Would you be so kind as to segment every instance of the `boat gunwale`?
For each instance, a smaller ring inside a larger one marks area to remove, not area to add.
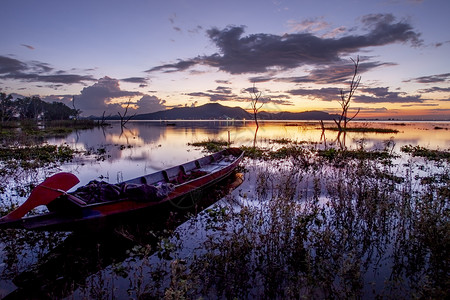
[[[11,228],[34,230],[59,230],[70,231],[74,230],[75,226],[82,226],[76,224],[81,224],[97,218],[105,218],[122,213],[130,212],[148,208],[166,203],[201,189],[205,188],[226,178],[233,172],[242,160],[244,156],[244,151],[238,148],[228,148],[213,154],[217,156],[220,153],[231,155],[235,158],[229,164],[221,167],[215,171],[182,183],[175,186],[179,188],[189,184],[195,181],[200,181],[204,180],[205,184],[196,185],[192,188],[176,193],[176,190],[171,192],[168,196],[161,199],[161,201],[139,201],[126,199],[88,204],[83,206],[71,201],[70,202],[75,205],[77,212],[74,214],[67,211],[50,211],[42,214],[30,216],[25,216],[17,220],[5,222],[0,222],[0,230]],[[102,211],[102,207],[113,207],[121,202],[125,204],[128,203],[139,203],[137,206],[120,212]],[[83,212],[96,211],[97,207],[100,215],[84,215]],[[205,156],[198,160],[207,158],[210,156]],[[58,218],[63,218],[55,221],[54,217]],[[205,180],[208,176],[213,178]],[[193,163],[191,161],[184,164]],[[216,178],[213,177],[220,173]],[[141,177],[137,177],[133,179],[136,179]],[[47,223],[42,225],[41,223]]]
[[[141,201],[132,200],[128,198],[121,199],[108,201],[91,203],[86,203],[86,205],[82,205],[75,202],[71,202],[81,209],[85,209],[94,208],[100,206],[106,206],[115,204],[123,202],[142,203],[147,205],[144,206],[151,206],[160,204],[174,199],[180,195],[175,195],[174,197],[170,197],[179,187],[185,186],[191,183],[196,181],[200,181],[206,178],[218,173],[239,163],[243,157],[244,151],[237,148],[232,148],[240,151],[239,155],[230,154],[235,158],[228,165],[221,166],[217,169],[199,177],[186,181],[180,184],[174,184],[174,190],[170,192],[167,196],[158,201],[145,200]],[[175,166],[149,174],[141,176],[121,182],[122,183],[126,183],[134,181],[155,174],[162,173],[167,170],[185,165],[203,159],[211,157],[215,154],[219,154],[220,153],[224,155],[231,148],[227,148],[219,152],[194,160],[185,163],[177,166]],[[187,193],[203,188],[203,185],[197,186],[189,190]],[[211,184],[226,175],[226,173],[219,178],[207,183],[207,184]],[[146,184],[153,185],[158,182]],[[213,161],[212,161],[206,165],[211,165]],[[79,199],[84,201],[83,197]],[[169,181],[164,183],[169,184]]]

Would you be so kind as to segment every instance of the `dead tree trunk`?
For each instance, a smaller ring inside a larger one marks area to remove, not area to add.
[[[118,112],[120,119],[122,129],[123,128],[127,122],[131,120],[136,114],[135,114],[131,116],[126,117],[128,110],[128,109],[130,105],[131,101],[130,99],[127,103],[127,107],[126,105],[125,110],[123,115],[119,112]]]
[[[338,119],[333,119],[338,128],[339,134],[338,136],[340,137],[342,132],[344,132],[344,140],[345,138],[345,132],[347,128],[347,124],[357,116],[360,111],[360,108],[352,117],[348,117],[348,112],[352,98],[360,83],[361,77],[362,76],[358,76],[359,55],[356,60],[351,59],[354,65],[354,72],[350,84],[349,91],[345,92],[341,88],[340,94],[340,98],[339,103],[341,107],[341,113]],[[345,147],[345,140],[341,144],[341,148]]]
[[[255,87],[255,85],[253,85],[252,93],[250,94],[251,98],[251,106],[256,126],[253,145],[254,149],[256,146],[256,142],[257,134],[259,127],[258,119],[257,114],[264,104],[265,103],[257,103],[261,100],[262,92],[258,91]]]

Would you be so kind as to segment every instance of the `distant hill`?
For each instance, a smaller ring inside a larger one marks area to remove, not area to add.
[[[211,119],[248,119],[252,117],[248,112],[243,109],[239,107],[230,107],[221,105],[217,103],[210,103],[201,106],[195,107],[187,107],[173,108],[168,110],[160,111],[152,113],[136,115],[133,119],[138,120],[172,120],[181,119],[188,120]]]
[[[253,119],[253,114],[250,113],[239,107],[230,107],[215,103],[209,103],[204,105],[196,107],[188,107],[172,108],[172,109],[145,114],[140,114],[133,117],[132,120],[197,120],[220,119],[233,119],[240,120],[245,119],[249,120]],[[310,111],[294,113],[292,112],[281,112],[273,113],[262,111],[258,113],[258,119],[263,120],[332,120],[338,117],[337,115],[333,115],[320,111]],[[117,119],[117,117],[112,117],[112,119]]]

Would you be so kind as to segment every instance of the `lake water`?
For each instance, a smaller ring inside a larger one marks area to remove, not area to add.
[[[202,149],[193,147],[189,143],[211,140],[231,141],[231,146],[239,147],[240,145],[253,146],[255,127],[254,122],[230,121],[214,121],[192,122],[175,121],[170,123],[160,122],[144,122],[128,122],[126,128],[121,128],[119,123],[114,123],[108,127],[76,132],[63,139],[52,139],[48,142],[59,145],[65,143],[78,150],[105,153],[97,155],[94,159],[82,158],[64,166],[63,169],[75,173],[81,180],[80,185],[99,177],[110,182],[115,183],[119,180],[132,178],[186,162],[202,156]],[[403,145],[418,145],[432,149],[450,149],[450,122],[353,122],[353,126],[397,129],[399,133],[347,133],[346,144],[348,148],[360,147],[362,142],[367,150],[383,149],[387,141],[393,140],[397,151]],[[257,146],[269,148],[276,148],[282,146],[275,141],[282,139],[287,139],[296,142],[304,142],[314,147],[324,147],[321,128],[319,122],[287,122],[263,122],[257,133]],[[325,135],[327,146],[336,146],[337,133],[326,130]],[[331,127],[332,123],[324,124]]]
[[[90,236],[76,234],[52,233],[1,232],[0,255],[0,297],[12,292],[11,297],[22,298],[47,294],[51,291],[75,299],[88,297],[97,298],[122,298],[127,297],[127,289],[133,287],[132,298],[139,295],[138,291],[143,273],[160,274],[166,284],[177,267],[172,259],[166,260],[154,254],[158,246],[154,243],[155,235],[178,228],[173,236],[166,239],[162,245],[170,249],[175,242],[181,262],[194,254],[205,254],[205,249],[199,249],[200,243],[205,243],[208,220],[221,216],[219,206],[212,206],[212,212],[192,217],[188,223],[181,219],[170,228],[144,225],[132,228],[122,227],[115,229],[114,235]],[[57,145],[66,144],[81,152],[73,161],[58,167],[56,171],[68,171],[80,178],[80,183],[73,189],[94,179],[100,179],[114,183],[173,166],[206,155],[200,147],[193,147],[190,143],[211,140],[231,141],[231,146],[253,146],[256,126],[253,122],[231,121],[203,121],[199,122],[177,121],[168,122],[128,122],[126,128],[121,128],[118,122],[106,127],[74,132],[66,137],[49,139],[48,143]],[[389,141],[395,152],[400,153],[400,146],[409,145],[444,150],[450,149],[450,122],[352,122],[352,126],[397,129],[399,133],[347,133],[346,146],[351,149],[362,147],[368,150],[383,149]],[[262,122],[257,134],[256,146],[272,149],[280,148],[286,140],[314,148],[337,147],[337,133],[329,130],[325,131],[325,140],[319,122],[286,122]],[[284,164],[278,163],[268,166],[263,163],[246,160],[247,173],[243,185],[232,193],[232,198],[222,199],[221,203],[240,202],[251,203],[255,195],[255,186],[265,178],[267,186],[276,181]],[[376,263],[370,262],[373,272],[368,271],[362,278],[373,282],[364,287],[363,296],[373,297],[371,288],[382,288],[391,271],[390,266],[396,263],[389,254],[382,254]],[[301,183],[302,193],[313,193],[314,180],[322,175],[315,174]],[[397,245],[392,241],[369,247],[389,248]],[[121,273],[122,264],[129,268],[127,277]],[[241,224],[235,223],[230,226],[239,232]],[[330,171],[329,177],[340,176],[339,172]],[[165,253],[165,248],[157,250],[158,254]],[[17,290],[16,283],[26,288]],[[373,255],[367,252],[360,259]],[[419,173],[428,168],[421,166]],[[399,242],[404,248],[409,244]],[[261,293],[255,286],[256,295]],[[445,208],[449,205],[447,198]]]

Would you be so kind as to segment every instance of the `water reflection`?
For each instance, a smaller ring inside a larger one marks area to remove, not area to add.
[[[116,182],[135,177],[185,162],[203,156],[202,150],[193,148],[189,143],[210,139],[227,140],[229,135],[234,145],[252,146],[256,127],[253,122],[184,122],[176,121],[170,125],[158,122],[129,122],[122,131],[119,124],[113,124],[109,127],[75,132],[64,138],[51,138],[50,143],[59,145],[65,143],[91,155],[82,155],[72,162],[60,166],[60,170],[74,173],[81,179],[80,186],[98,177],[110,182]],[[14,278],[19,289],[13,292],[10,297],[23,298],[51,294],[56,296],[67,297],[90,277],[106,268],[122,276],[119,269],[113,269],[114,264],[130,257],[130,249],[140,245],[154,245],[154,237],[161,237],[185,219],[181,218],[177,223],[157,222],[167,227],[153,227],[147,223],[141,225],[115,228],[106,236],[96,237],[79,235],[55,237],[44,233],[39,234],[20,232],[3,235],[1,246],[3,277],[1,283],[0,296],[15,289],[10,279]],[[346,147],[356,148],[362,145],[367,149],[383,149],[388,141],[392,142],[398,150],[401,146],[411,144],[430,148],[450,149],[450,123],[399,123],[385,122],[373,123],[353,122],[359,126],[381,127],[399,129],[397,134],[358,133],[350,132],[346,135]],[[260,124],[256,146],[274,148],[283,146],[276,141],[284,139],[304,143],[309,147],[336,146],[338,132],[326,131],[324,139],[319,122],[265,122]],[[400,278],[412,268],[417,259],[412,256],[414,244],[398,236],[398,241],[374,244],[369,247],[394,247],[394,265],[399,265],[401,269],[394,269]],[[390,218],[383,214],[379,195],[367,199],[379,201],[372,203],[373,214],[361,221],[373,222],[374,227],[361,233],[381,239],[385,238],[382,225]],[[355,206],[355,211],[349,209],[351,203],[335,201],[333,209],[346,215],[336,214],[336,219],[323,215],[333,224],[341,216],[344,221],[354,220],[355,215],[365,216],[368,205]],[[381,180],[373,183],[371,174],[367,175],[368,180],[360,185],[368,184],[369,192],[373,192],[372,185],[376,184],[378,193],[387,193],[386,180],[392,180],[392,188],[396,188],[395,174],[381,172]],[[316,231],[318,244],[337,234],[332,225],[330,230],[322,232],[321,222],[310,224]],[[315,187],[329,170],[324,167],[324,171],[319,170],[308,184],[310,189],[305,188],[304,194],[311,194],[310,187]],[[328,250],[342,260],[341,243],[332,243],[316,248]],[[325,256],[314,272],[325,276],[332,284],[334,272],[324,275],[321,267],[331,265]],[[269,172],[247,174],[250,180],[261,182]],[[264,182],[272,186],[279,178],[279,165],[275,164],[275,174]],[[396,200],[388,203],[391,215],[395,216],[400,202]],[[242,198],[247,199],[254,197],[256,186],[251,186]],[[405,215],[416,213],[418,207],[407,203],[403,206],[409,209]],[[432,227],[425,223],[423,228],[416,229],[424,240],[429,234],[421,233]],[[355,169],[348,169],[348,175],[341,178],[352,178]],[[347,181],[350,189],[360,176]],[[348,224],[346,229],[359,229],[358,224]],[[239,231],[242,227],[243,221],[232,225]],[[444,194],[444,203],[448,208],[448,194]],[[309,219],[295,219],[301,225]],[[40,178],[48,174],[38,169]],[[413,222],[399,225],[414,226]],[[437,263],[446,258],[438,256]],[[255,227],[262,225],[255,219]],[[421,175],[419,171],[409,176]],[[408,265],[402,264],[402,260],[407,260]],[[420,187],[419,183],[414,182],[413,186]],[[364,243],[367,236],[361,235]],[[294,185],[285,184],[286,189]],[[382,271],[376,267],[374,273]],[[360,277],[353,282],[359,284]],[[406,190],[405,195],[413,195]],[[154,252],[146,252],[147,257]],[[333,174],[328,177],[339,178]],[[24,243],[29,246],[20,248]]]
[[[92,158],[82,157],[71,165],[63,166],[64,170],[77,173],[81,180],[80,185],[85,184],[91,180],[98,177],[114,183],[121,179],[131,178],[186,162],[202,156],[202,150],[191,147],[188,143],[210,140],[220,140],[227,141],[229,136],[233,146],[253,146],[256,126],[254,122],[244,121],[205,121],[201,122],[179,121],[172,121],[168,127],[166,122],[152,121],[128,122],[122,130],[119,123],[112,123],[111,126],[73,133],[63,139],[53,139],[48,142],[56,144],[66,143],[79,150],[97,154]],[[434,148],[446,149],[450,148],[450,122],[425,123],[415,122],[404,123],[386,122],[352,122],[352,126],[398,129],[399,133],[376,133],[348,132],[345,137],[345,144],[350,149],[359,148],[362,144],[367,150],[378,149],[383,149],[388,141],[396,146],[395,150],[399,150],[401,146],[410,144]],[[339,147],[338,132],[326,130],[324,139],[322,128],[319,121],[291,122],[260,122],[255,146],[275,148],[281,146],[276,142],[283,139],[316,147]],[[331,127],[335,123],[325,122],[324,127]]]
[[[76,232],[68,235],[63,233],[57,235],[31,231],[21,244],[8,234],[1,236],[1,242],[5,245],[11,244],[15,247],[4,247],[4,257],[12,257],[6,261],[8,265],[3,272],[17,268],[17,256],[26,256],[26,251],[18,251],[17,247],[21,245],[29,251],[34,248],[31,244],[35,238],[44,245],[42,253],[35,262],[28,261],[28,266],[10,273],[11,280],[17,288],[2,299],[40,299],[53,298],[60,299],[72,295],[75,291],[86,287],[88,278],[112,266],[114,275],[109,276],[128,277],[127,271],[120,264],[131,257],[150,256],[156,253],[161,257],[168,253],[162,249],[158,249],[157,245],[162,240],[170,236],[175,228],[205,208],[213,204],[242,182],[240,175],[233,175],[216,185],[190,196],[196,199],[184,199],[189,205],[177,205],[184,208],[177,210],[164,206],[136,214],[123,219],[120,223],[102,224],[102,231]],[[26,232],[9,230],[5,233],[17,234],[22,235]],[[92,295],[95,290],[95,286],[90,286],[87,292]],[[110,289],[107,293],[114,293]]]

